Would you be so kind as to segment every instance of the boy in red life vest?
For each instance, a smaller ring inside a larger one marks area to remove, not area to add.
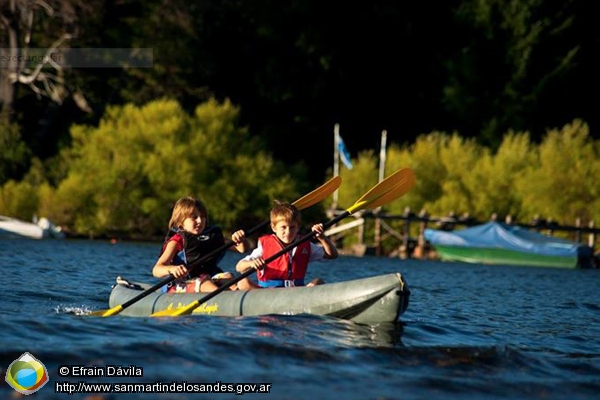
[[[225,241],[221,229],[215,226],[208,226],[208,211],[201,200],[191,197],[183,197],[178,200],[174,206],[169,224],[169,232],[166,237],[158,260],[152,270],[154,276],[160,278],[170,275],[179,279],[164,289],[168,292],[212,292],[218,288],[218,281],[232,279],[234,274],[224,272],[218,267],[218,263],[225,254],[225,250],[214,258],[201,265],[197,265],[202,258],[216,249],[224,245]],[[232,248],[241,253],[246,252],[245,235],[243,229],[233,233],[231,239],[235,244]],[[257,286],[246,277],[232,288],[246,290]]]
[[[240,273],[250,268],[257,269],[258,284],[262,288],[277,287],[303,286],[308,264],[313,261],[322,261],[326,259],[334,259],[338,257],[338,252],[334,245],[324,234],[323,224],[314,224],[311,229],[320,244],[305,241],[292,249],[292,250],[266,265],[264,261],[295,241],[299,233],[301,222],[301,215],[298,209],[291,204],[276,201],[270,213],[271,230],[275,233],[259,237],[257,248],[249,255],[238,262],[235,269]],[[324,283],[318,278],[310,282],[307,286]]]

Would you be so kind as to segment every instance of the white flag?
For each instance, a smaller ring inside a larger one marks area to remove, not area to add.
[[[351,170],[353,167],[350,155],[344,143],[343,139],[339,135],[338,149],[340,157],[340,158],[346,167]]]

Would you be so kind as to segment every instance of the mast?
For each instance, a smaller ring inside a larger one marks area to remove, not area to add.
[[[383,130],[381,136],[381,144],[379,158],[379,182],[380,182],[384,179],[385,173],[386,152],[387,132],[386,130]]]
[[[339,125],[337,122],[334,126],[334,149],[333,172],[333,176],[339,176],[339,142],[340,138],[339,129]],[[338,190],[336,189],[333,194],[333,200],[332,209],[335,210],[337,209],[338,201]]]

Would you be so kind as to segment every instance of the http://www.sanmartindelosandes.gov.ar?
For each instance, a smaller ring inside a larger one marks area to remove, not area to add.
[[[24,352],[17,360],[13,361],[7,369],[5,379],[8,384],[16,391],[26,395],[34,393],[44,386],[49,380],[48,374],[46,368],[41,362],[28,352]]]

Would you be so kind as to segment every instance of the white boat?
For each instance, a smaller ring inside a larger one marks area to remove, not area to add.
[[[64,239],[65,235],[61,228],[56,226],[46,218],[41,218],[35,223],[28,222],[17,219],[4,216],[0,216],[0,238],[20,238],[43,239]]]

